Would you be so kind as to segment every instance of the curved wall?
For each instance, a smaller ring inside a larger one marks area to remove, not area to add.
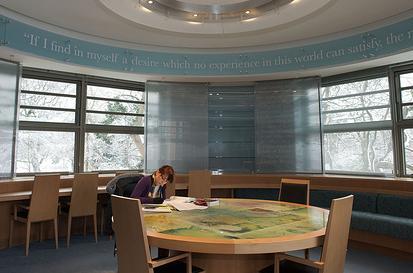
[[[249,51],[234,53],[219,53],[203,52],[186,54],[144,50],[137,48],[128,48],[93,42],[76,38],[45,30],[2,15],[0,15],[0,32],[1,44],[8,48],[16,50],[31,55],[69,64],[79,65],[118,72],[131,72],[139,74],[160,75],[203,76],[240,76],[263,75],[280,72],[294,71],[337,66],[365,61],[413,50],[413,17],[366,32],[332,40],[287,48],[282,48],[264,51]]]

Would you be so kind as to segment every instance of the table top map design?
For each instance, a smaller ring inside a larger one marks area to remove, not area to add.
[[[206,210],[174,211],[172,213],[150,214],[145,214],[145,222],[146,228],[150,231],[154,231],[163,234],[204,238],[227,239],[247,239],[270,238],[302,234],[319,230],[325,227],[328,219],[328,212],[318,208],[281,202],[274,202],[258,200],[236,199],[220,199],[219,205],[210,207]]]

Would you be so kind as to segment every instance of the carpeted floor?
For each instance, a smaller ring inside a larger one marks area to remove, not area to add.
[[[113,246],[114,242],[100,237],[98,244],[94,243],[93,237],[84,238],[80,236],[73,236],[71,242],[71,248],[66,248],[64,241],[60,241],[60,249],[54,250],[54,241],[36,242],[32,242],[30,246],[30,253],[28,257],[24,257],[24,250],[23,246],[19,246],[4,250],[0,250],[0,273],[116,273],[116,259],[113,255]],[[413,273],[413,261],[409,261],[391,257],[383,256],[378,254],[360,250],[350,249],[348,252],[345,273]],[[319,249],[311,250],[311,256],[314,258],[319,255]],[[297,252],[299,255],[303,252]]]

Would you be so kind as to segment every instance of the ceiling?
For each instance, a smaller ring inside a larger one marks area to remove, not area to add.
[[[248,50],[255,51],[292,45],[300,46],[310,42],[331,39],[359,32],[413,14],[413,0],[296,0],[250,21],[220,21],[209,23],[194,24],[168,17],[164,14],[142,11],[138,2],[146,0],[28,0],[0,0],[0,5],[5,11],[14,13],[27,21],[34,22],[39,26],[51,29],[58,29],[94,41],[122,44],[136,48],[153,49],[170,52],[232,52],[236,50]],[[179,0],[191,4],[222,5],[226,4],[241,3],[247,0]],[[392,62],[392,58],[386,58],[386,62]],[[0,51],[0,56],[4,56],[4,51]],[[342,70],[352,70],[348,66]],[[408,58],[413,59],[410,53]]]

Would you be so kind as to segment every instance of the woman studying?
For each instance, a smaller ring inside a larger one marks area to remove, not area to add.
[[[163,202],[165,198],[165,190],[167,186],[167,182],[172,183],[174,179],[175,172],[171,165],[164,165],[150,175],[149,176],[145,176],[139,180],[134,189],[130,197],[135,198],[140,200],[142,204],[153,203],[159,204]]]

